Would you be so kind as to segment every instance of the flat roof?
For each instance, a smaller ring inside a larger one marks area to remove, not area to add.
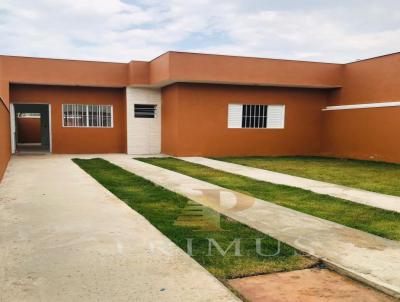
[[[284,61],[293,62],[302,62],[320,64],[327,64],[342,65],[356,63],[362,61],[370,60],[388,56],[400,54],[400,51],[396,52],[379,55],[372,57],[351,61],[344,63],[339,63],[319,61],[305,60],[288,59],[267,57],[253,56],[246,56],[223,54],[212,53],[189,51],[181,51],[169,50],[149,60],[137,60],[133,59],[128,62],[99,60],[81,59],[55,58],[50,57],[32,56],[21,56],[4,54],[0,54],[0,57],[8,57],[23,58],[32,59],[55,60],[67,61],[86,62],[96,62],[100,63],[121,64],[126,64],[133,61],[150,62],[154,61],[163,56],[169,53],[175,53],[188,54],[210,56],[228,57],[237,58],[244,58],[266,60]]]

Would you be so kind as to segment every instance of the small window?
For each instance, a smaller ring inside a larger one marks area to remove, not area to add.
[[[241,128],[267,128],[267,124],[268,106],[266,105],[243,105],[242,110],[242,119]]]
[[[86,127],[105,128],[109,128],[113,127],[113,109],[111,105],[92,105],[70,104],[63,104],[63,127]]]
[[[266,105],[244,104],[229,104],[228,109],[228,128],[257,128],[280,129],[284,128],[285,105]]]
[[[156,114],[156,109],[157,105],[149,104],[135,104],[134,106],[135,118],[155,118]]]

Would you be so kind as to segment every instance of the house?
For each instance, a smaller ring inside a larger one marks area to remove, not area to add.
[[[55,153],[111,153],[152,154],[163,153],[176,156],[318,155],[400,162],[400,53],[392,54],[345,64],[337,64],[175,52],[167,52],[149,62],[133,61],[125,64],[115,63],[35,58],[8,56],[0,56],[0,179],[12,153],[37,150]]]

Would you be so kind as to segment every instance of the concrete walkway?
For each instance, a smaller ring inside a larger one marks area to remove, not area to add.
[[[239,301],[230,291],[156,229],[146,220],[106,190],[71,161],[69,156],[21,156],[12,158],[4,179],[0,186],[0,302],[58,301],[178,301]]]
[[[275,204],[254,198],[202,181],[193,178],[132,159],[130,156],[117,155],[103,157],[121,167],[168,189],[176,192],[204,205],[208,206],[227,216],[273,237],[307,253],[322,259],[337,270],[373,286],[394,296],[400,297],[400,243],[379,237],[312,216],[279,206]]]
[[[320,194],[324,194],[362,204],[391,211],[400,212],[400,197],[382,194],[338,185],[280,173],[269,171],[268,170],[255,168],[201,157],[181,157],[178,158],[193,163],[200,164],[212,168],[227,172],[252,178],[257,180],[299,188],[311,191]]]

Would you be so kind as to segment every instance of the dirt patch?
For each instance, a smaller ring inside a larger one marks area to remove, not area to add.
[[[326,269],[307,269],[304,270],[264,275],[230,280],[229,284],[234,288],[242,295],[251,302],[259,302],[263,301],[276,302],[350,302],[358,301],[361,302],[393,302],[397,300],[364,285]]]

